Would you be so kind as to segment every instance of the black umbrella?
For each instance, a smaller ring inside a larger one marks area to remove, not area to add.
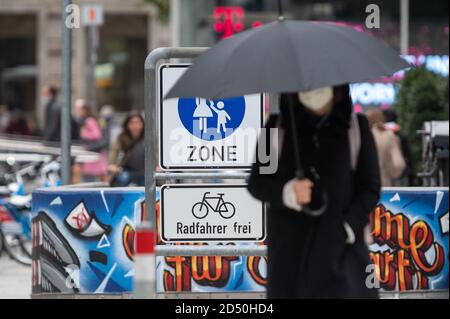
[[[322,87],[373,80],[383,76],[389,76],[398,71],[410,66],[399,54],[377,39],[364,33],[358,32],[351,28],[322,22],[290,21],[280,20],[253,30],[246,31],[218,43],[194,61],[193,65],[184,74],[166,96],[166,98],[183,97],[201,97],[211,99],[227,98],[256,93],[277,93],[307,91]]]
[[[384,76],[389,76],[398,71],[411,66],[399,56],[399,54],[375,38],[347,27],[325,22],[287,21],[282,17],[281,5],[279,0],[280,16],[279,20],[253,30],[246,31],[218,43],[198,58],[194,62],[164,98],[187,97],[201,97],[211,99],[227,98],[257,93],[276,93],[306,91],[324,87],[371,80]],[[305,176],[301,165],[298,146],[294,151],[297,166],[296,177],[302,180]],[[305,209],[312,215],[321,215],[325,210],[327,201],[325,194],[320,209]],[[291,124],[295,147],[297,145],[296,124],[293,120]],[[289,101],[290,111],[293,112],[294,101]]]

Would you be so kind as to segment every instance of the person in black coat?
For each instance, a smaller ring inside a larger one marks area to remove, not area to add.
[[[42,136],[44,142],[61,142],[61,106],[58,100],[58,91],[56,87],[52,86],[45,86],[42,91],[41,104],[42,102],[45,112],[45,125],[43,131],[43,138]],[[80,128],[77,122],[76,122],[71,115],[71,136],[72,140],[79,140],[79,130]]]
[[[287,102],[290,95],[282,94],[280,104],[280,117],[276,122],[285,132],[280,150],[278,168],[276,174],[266,175],[260,173],[261,164],[257,159],[248,182],[248,190],[255,198],[268,203],[267,230],[268,258],[268,277],[267,294],[268,298],[378,298],[378,290],[366,287],[366,278],[371,274],[366,272],[366,267],[370,265],[369,252],[364,239],[364,235],[370,212],[378,202],[381,188],[377,153],[373,137],[366,118],[358,114],[360,141],[359,155],[354,170],[351,164],[351,151],[348,131],[352,114],[352,105],[348,85],[331,88],[329,101],[319,109],[308,103],[308,96],[301,102],[301,94],[295,96],[294,118],[297,124],[297,132],[302,167],[308,178],[300,181],[295,178],[296,164],[293,149],[293,141]],[[303,207],[318,198],[322,198],[323,191],[328,197],[328,207],[320,217],[314,217],[304,212]],[[313,179],[318,173],[319,179]]]

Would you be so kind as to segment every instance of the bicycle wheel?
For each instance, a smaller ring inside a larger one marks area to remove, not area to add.
[[[23,265],[30,266],[32,262],[31,254],[31,250],[32,246],[31,242],[24,239],[21,235],[6,234],[3,236],[4,242],[4,246],[6,251],[11,258],[16,261]]]
[[[207,205],[202,203],[203,202],[197,202],[192,208],[192,214],[198,219],[203,219],[208,215],[209,211],[209,209]]]
[[[223,202],[219,207],[218,211],[221,216],[225,219],[229,219],[233,217],[235,214],[235,206],[230,202]]]

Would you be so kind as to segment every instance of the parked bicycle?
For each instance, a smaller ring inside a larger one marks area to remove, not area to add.
[[[3,248],[11,258],[24,265],[31,265],[31,210],[30,208],[31,196],[20,197],[18,194],[10,197],[5,197],[0,199],[0,237],[3,244]]]
[[[11,173],[4,174],[2,184],[6,185],[0,188],[0,251],[4,249],[11,258],[24,265],[31,265],[31,252],[32,246],[31,239],[31,194],[27,194],[25,179],[29,178],[34,189],[35,186],[47,187],[60,185],[59,171],[60,167],[59,163],[56,159],[52,159],[46,162],[38,162],[30,164],[21,169]]]
[[[234,205],[230,202],[225,202],[223,198],[224,194],[222,193],[218,193],[217,196],[208,196],[211,192],[205,192],[202,201],[194,204],[192,208],[192,214],[198,219],[203,219],[207,217],[209,213],[210,209],[214,212],[219,213],[222,218],[227,219],[232,218],[235,214],[236,209]],[[214,201],[218,202],[213,206]]]

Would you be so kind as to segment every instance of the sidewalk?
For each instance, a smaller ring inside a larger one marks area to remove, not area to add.
[[[26,299],[30,298],[31,288],[31,267],[27,267],[20,264],[11,259],[4,252],[0,257],[0,299]]]

